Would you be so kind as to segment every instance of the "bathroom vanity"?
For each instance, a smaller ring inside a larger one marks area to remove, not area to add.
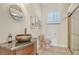
[[[32,41],[28,42],[19,43],[15,41],[12,41],[12,43],[8,43],[8,42],[1,44],[0,49],[0,55],[32,55],[36,53],[35,51],[35,47],[36,48],[34,43],[36,42]]]

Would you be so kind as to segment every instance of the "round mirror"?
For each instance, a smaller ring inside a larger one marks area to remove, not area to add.
[[[23,13],[21,8],[17,5],[11,5],[9,8],[9,13],[11,17],[15,20],[22,20],[23,18]]]

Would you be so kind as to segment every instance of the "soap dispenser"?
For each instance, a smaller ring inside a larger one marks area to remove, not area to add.
[[[12,36],[10,32],[8,38],[8,43],[12,43]]]
[[[24,30],[25,36],[27,33],[27,28],[25,28]]]

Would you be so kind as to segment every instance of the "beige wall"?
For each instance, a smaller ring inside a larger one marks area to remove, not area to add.
[[[24,6],[21,6],[22,10],[23,8],[24,16],[25,16],[23,20],[21,22],[17,22],[15,21],[9,16],[8,11],[9,4],[0,4],[0,43],[6,41],[7,41],[8,34],[11,33],[12,33],[13,39],[14,39],[16,34],[20,33],[24,33],[24,28],[27,27],[28,33],[33,33],[31,34],[35,37],[38,37],[41,33],[44,34],[45,34],[47,30],[47,32],[52,32],[54,35],[54,32],[58,33],[55,35],[57,35],[55,39],[53,40],[52,41],[52,45],[60,46],[65,47],[67,47],[67,24],[66,20],[60,21],[62,22],[58,25],[50,25],[52,26],[47,25],[47,17],[46,19],[47,15],[46,17],[48,11],[52,10],[56,10],[60,11],[62,15],[61,16],[63,17],[67,15],[65,14],[69,5],[65,4],[63,7],[63,4],[49,4],[45,5],[35,4],[24,4]],[[40,29],[31,29],[30,20],[30,16],[31,16],[34,15],[38,16],[41,21],[42,28]],[[51,36],[51,35],[52,34],[48,35]],[[24,7],[25,6],[25,9]]]
[[[49,11],[53,11],[56,10],[60,12],[61,14],[61,19],[63,19],[66,15],[69,4],[60,4],[56,3],[58,4],[42,4],[42,11],[43,15],[42,13],[43,21],[43,28],[42,26],[43,30],[43,33],[46,35],[45,33],[48,32],[48,36],[45,37],[50,37],[52,38],[48,38],[52,40],[52,45],[57,46],[63,47],[67,47],[67,42],[68,44],[67,39],[68,41],[67,34],[67,20],[66,19],[60,22],[60,24],[56,25],[47,25],[47,14]],[[51,34],[51,32],[52,32],[52,33]],[[55,33],[56,33],[56,34],[55,35]],[[51,37],[51,35],[52,35],[52,36]],[[54,37],[53,38],[53,36],[54,36]]]
[[[42,22],[41,15],[41,8],[40,4],[35,3],[37,4],[32,3],[30,4],[31,10],[28,12],[32,12],[30,14],[30,16],[37,16],[41,22]],[[30,28],[31,30],[31,34],[32,32],[33,36],[38,37],[40,34],[41,29],[34,29]],[[32,21],[31,19],[30,21]],[[42,24],[42,23],[41,23],[41,24]]]
[[[9,6],[10,5],[12,4],[0,4],[0,43],[4,42],[8,40],[8,36],[10,32],[11,34],[12,32],[13,40],[15,39],[15,35],[20,33],[24,33],[24,29],[25,27],[29,29],[26,30],[28,30],[28,33],[30,31],[29,28],[29,17],[27,16],[29,16],[27,12],[27,9],[25,13],[26,13],[24,19],[21,20],[23,21],[16,21],[10,17],[8,10]],[[24,7],[22,6],[21,6],[22,8]],[[24,12],[24,11],[23,10],[23,12]],[[27,21],[27,22],[26,23],[26,21]]]
[[[19,5],[22,9],[23,10],[24,18],[22,21],[16,21],[14,20],[9,16],[8,9],[11,4],[0,4],[0,43],[2,43],[8,40],[8,36],[10,32],[11,34],[12,32],[13,40],[15,40],[15,35],[20,33],[24,33],[24,28],[26,27],[27,28],[27,32],[32,34],[32,36],[38,38],[40,34],[40,31],[42,30],[38,29],[31,29],[30,20],[31,22],[30,17],[30,16],[34,16],[34,15],[39,17],[40,21],[41,19],[41,9],[39,4],[27,4],[21,5],[23,4]],[[40,41],[38,40],[37,38],[38,42]],[[38,44],[39,47],[39,42]]]
[[[40,17],[42,17],[41,13],[42,15],[41,10],[41,5],[37,3],[35,4],[33,3],[31,4],[30,5],[31,8],[30,13],[31,11],[30,15],[33,16],[37,16],[41,22],[41,26],[42,24],[43,19]],[[42,31],[42,28],[38,29],[32,29],[31,27],[31,32],[33,37],[36,38],[37,38],[37,48],[39,48],[39,37]]]

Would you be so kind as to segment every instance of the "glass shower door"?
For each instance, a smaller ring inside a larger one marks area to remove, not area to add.
[[[71,29],[72,27],[71,34],[71,49],[73,54],[79,54],[79,9],[78,7],[72,15],[71,18]]]

